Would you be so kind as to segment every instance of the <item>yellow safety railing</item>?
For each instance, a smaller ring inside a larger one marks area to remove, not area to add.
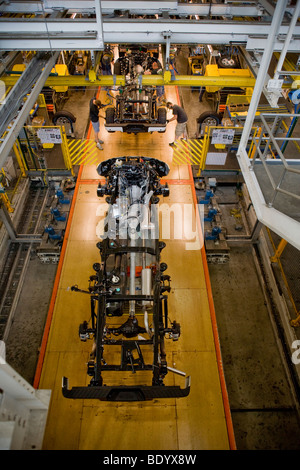
[[[68,138],[64,126],[46,126],[42,125],[38,126],[24,126],[24,134],[15,141],[13,148],[21,173],[22,177],[26,177],[27,173],[32,170],[37,170],[46,173],[48,169],[61,169],[61,167],[51,166],[54,161],[59,162],[62,167],[71,172],[72,176],[75,176],[74,169],[74,165],[93,165],[99,163],[99,151],[96,146],[94,140]],[[56,131],[48,142],[47,136],[40,139],[41,134],[38,132],[42,129],[51,134],[51,129]],[[54,147],[60,144],[61,153],[57,154]],[[58,142],[55,143],[56,137]],[[42,152],[38,151],[42,148]],[[57,131],[59,128],[59,134]]]
[[[22,177],[26,177],[26,170],[27,166],[23,156],[23,154],[21,150],[20,145],[18,141],[15,141],[14,146],[13,144],[13,149],[18,163],[21,174]]]
[[[19,142],[26,146],[31,164],[40,171],[47,171],[48,167],[43,163],[46,163],[45,158],[50,158],[51,153],[57,157],[57,152],[52,152],[56,145],[60,145],[61,151],[61,156],[55,160],[61,159],[61,164],[74,175],[73,165],[71,160],[66,132],[64,126],[50,126],[39,125],[35,126],[25,126],[24,130],[27,138],[21,138],[15,142],[14,147],[15,154],[21,170],[24,175],[30,170],[27,163],[20,145]],[[44,151],[48,152],[48,155],[43,153],[40,155],[36,147],[38,143]],[[42,137],[39,131],[43,131],[50,136],[46,135]],[[55,166],[50,168],[53,169],[59,169]],[[51,130],[53,130],[53,135],[51,135]]]
[[[173,163],[178,165],[189,164],[199,165],[199,170],[203,168],[205,158],[207,151],[208,140],[208,136],[204,135],[203,139],[188,139],[187,141],[183,140],[178,140],[174,142],[173,153]]]
[[[73,164],[72,163],[69,150],[67,138],[64,126],[61,127],[62,145],[62,152],[66,168],[66,169],[70,170],[72,175],[74,176]]]
[[[206,165],[207,161],[207,154],[209,149],[211,145],[217,150],[215,151],[220,151],[220,150],[224,152],[228,151],[230,147],[238,148],[240,140],[243,130],[243,126],[211,126],[207,129],[206,127],[205,133],[207,133],[208,138],[206,150],[206,154],[204,159],[202,167],[199,171],[204,169]],[[218,143],[212,144],[212,139],[214,130],[218,130],[219,129],[226,131],[234,131],[232,140],[228,143]],[[252,134],[250,135],[248,140],[249,144],[249,158],[252,158],[255,152],[256,148],[256,144],[252,137],[259,135],[259,128],[255,127],[252,127]]]
[[[175,141],[175,145],[173,147],[173,163],[178,165],[189,164],[198,165],[198,172],[197,176],[200,176],[201,172],[205,169],[208,152],[212,144],[217,152],[223,150],[225,153],[228,146],[238,147],[240,138],[244,127],[230,126],[207,126],[202,137],[200,138],[188,139],[187,141],[183,140],[179,140]],[[230,130],[234,130],[234,135],[232,143],[228,144],[217,143],[213,144],[211,143],[214,130],[218,130],[219,129],[223,131]],[[257,127],[252,127],[252,134],[249,138],[249,159],[254,156],[256,149],[256,138],[260,137],[261,129]]]
[[[14,212],[14,208],[12,206],[8,196],[6,192],[6,189],[5,184],[2,183],[6,180],[5,172],[3,168],[0,171],[0,193],[1,199],[5,206],[8,212]]]

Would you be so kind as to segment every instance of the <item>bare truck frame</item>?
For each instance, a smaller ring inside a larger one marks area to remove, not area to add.
[[[143,132],[165,132],[167,123],[167,113],[166,108],[162,106],[158,107],[155,91],[155,87],[147,86],[140,87],[138,86],[129,84],[119,88],[119,93],[116,98],[116,107],[107,107],[106,112],[105,128],[109,132],[114,132],[118,131],[136,134]]]
[[[155,398],[184,397],[188,395],[190,390],[190,377],[185,378],[185,387],[164,384],[164,379],[169,370],[184,376],[186,374],[168,366],[164,337],[177,341],[180,335],[180,325],[175,321],[169,321],[167,294],[170,290],[170,277],[164,273],[168,266],[161,261],[161,253],[166,244],[159,240],[157,205],[160,196],[169,196],[168,184],[161,184],[160,179],[168,174],[169,169],[167,164],[156,159],[143,157],[121,157],[107,160],[99,164],[97,170],[100,176],[104,176],[106,180],[104,185],[99,184],[97,192],[99,197],[106,196],[109,207],[105,217],[103,238],[97,243],[102,261],[93,265],[95,274],[89,277],[89,290],[79,289],[77,285],[72,287],[73,291],[84,292],[90,296],[91,314],[91,324],[85,321],[79,326],[79,335],[82,342],[93,338],[93,346],[87,370],[88,375],[92,377],[88,386],[68,388],[68,379],[64,377],[62,391],[66,398],[90,399],[94,398],[109,401],[141,401]],[[108,373],[109,378],[114,371],[133,372],[133,385],[105,385],[103,376]],[[141,385],[135,377],[140,374],[142,379]],[[108,363],[108,357],[113,360]]]

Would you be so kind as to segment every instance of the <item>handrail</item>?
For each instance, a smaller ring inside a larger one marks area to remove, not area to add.
[[[262,121],[262,131],[258,140],[254,135],[253,140],[257,139],[255,145],[256,149],[255,153],[251,155],[251,168],[254,169],[256,161],[259,160],[262,164],[273,190],[272,193],[267,202],[268,207],[273,207],[277,193],[281,193],[296,199],[300,201],[300,196],[291,190],[283,189],[282,185],[287,173],[292,173],[300,175],[300,169],[290,166],[293,164],[293,160],[287,161],[278,144],[278,141],[284,140],[300,141],[300,138],[295,137],[289,138],[284,136],[280,137],[274,135],[275,124],[278,120],[286,117],[291,118],[298,117],[300,115],[284,113],[275,116],[269,113],[260,114],[261,123]],[[283,165],[283,170],[277,183],[275,181],[270,170],[267,151],[272,144],[277,155],[276,160],[280,160]],[[273,116],[274,122],[271,128],[266,118],[270,119]],[[259,146],[265,141],[269,144],[264,146],[263,152]]]

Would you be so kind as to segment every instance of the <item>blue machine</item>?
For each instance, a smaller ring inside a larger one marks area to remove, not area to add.
[[[48,233],[50,239],[55,240],[61,240],[62,238],[62,232],[60,231],[56,232],[52,226],[49,226],[45,227],[45,232]]]
[[[204,199],[199,200],[199,204],[209,204],[210,200],[214,195],[213,191],[209,190],[207,190],[205,195]]]
[[[204,221],[210,222],[214,220],[215,216],[216,215],[218,211],[215,209],[210,209],[207,216],[205,218],[204,216]]]
[[[213,227],[211,232],[206,232],[205,235],[205,239],[208,240],[215,240],[219,238],[219,234],[221,233],[221,228],[217,226],[216,226],[214,227]]]
[[[64,199],[64,195],[62,190],[60,189],[59,188],[56,192],[56,194],[58,198],[60,203],[63,204],[69,204],[70,202],[70,200],[68,199]]]
[[[51,208],[51,212],[53,215],[55,220],[58,221],[66,221],[66,216],[61,214],[59,210],[57,208],[53,208],[52,210]]]

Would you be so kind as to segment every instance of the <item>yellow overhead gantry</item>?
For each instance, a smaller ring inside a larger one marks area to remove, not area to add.
[[[255,83],[255,79],[249,70],[243,69],[236,69],[226,70],[226,74],[220,69],[218,75],[213,76],[209,75],[205,76],[177,75],[172,79],[171,71],[165,71],[163,75],[140,75],[137,79],[140,86],[147,86],[151,85],[156,86],[172,85],[181,86],[200,86],[233,87],[254,87]],[[101,86],[124,86],[126,82],[125,76],[119,75],[99,75],[91,80],[88,77],[71,75],[59,76],[50,75],[46,81],[45,86],[57,87],[66,86],[72,87]],[[0,78],[8,86],[13,86],[20,77],[17,75],[8,75]]]
[[[228,87],[251,88],[255,86],[256,80],[248,69],[221,69],[214,65],[214,69],[206,75],[176,75],[173,79],[170,71],[165,71],[163,75],[139,75],[136,82],[141,86],[162,86],[166,85],[171,86],[198,86],[209,87],[220,88]],[[109,86],[126,86],[126,78],[122,75],[98,75],[92,74],[92,76],[68,75],[63,76],[53,75],[49,75],[44,86],[55,87],[70,87]],[[21,75],[10,75],[2,76],[1,79],[7,87],[14,86]],[[299,81],[294,81],[293,85],[295,88],[299,86]],[[291,88],[290,84],[283,84],[282,88]]]

